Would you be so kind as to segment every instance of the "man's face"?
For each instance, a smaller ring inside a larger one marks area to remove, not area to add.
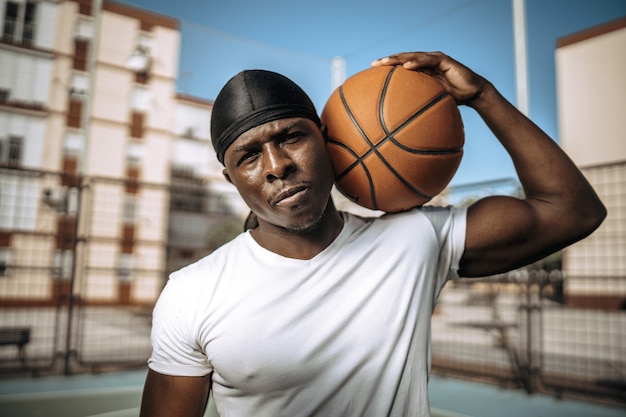
[[[328,156],[322,132],[314,122],[305,118],[290,118],[272,121],[251,129],[238,137],[226,151],[224,160],[225,164],[224,176],[235,185],[242,197],[261,222],[291,231],[302,232],[313,230],[321,221],[327,208],[334,179],[331,163]]]

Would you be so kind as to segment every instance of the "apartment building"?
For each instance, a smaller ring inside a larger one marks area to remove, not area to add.
[[[557,94],[559,110],[559,124],[561,144],[585,174],[607,207],[608,215],[605,221],[594,234],[567,249],[563,267],[565,275],[564,293],[567,305],[605,309],[626,309],[626,283],[623,278],[626,268],[626,121],[624,117],[626,80],[626,17],[558,39],[556,54],[557,74]]]
[[[175,139],[171,153],[171,186],[167,251],[167,273],[172,272],[208,254],[218,245],[241,231],[243,227],[243,219],[248,210],[233,186],[226,182],[222,174],[223,167],[216,156],[210,140],[210,113],[213,102],[184,94],[178,93],[174,132]]]
[[[178,222],[170,223],[170,210],[188,211],[186,207],[176,208],[181,199],[170,199],[172,186],[197,185],[207,202],[196,208],[197,230],[207,229],[213,201],[223,201],[219,212],[227,215],[244,211],[233,192],[213,171],[209,127],[211,101],[176,94],[180,37],[179,22],[172,18],[108,0],[21,0],[0,0],[0,181],[0,305],[52,305],[70,297],[86,304],[151,304],[164,284],[168,267],[168,235],[186,236]],[[204,236],[196,236],[198,248]]]

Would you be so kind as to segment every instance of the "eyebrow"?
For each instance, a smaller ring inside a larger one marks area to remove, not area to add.
[[[287,132],[295,127],[306,126],[305,120],[297,120],[275,132],[269,135],[271,140],[274,140],[287,134]],[[232,146],[231,153],[245,152],[256,147],[260,141],[255,139],[250,142],[239,145]]]

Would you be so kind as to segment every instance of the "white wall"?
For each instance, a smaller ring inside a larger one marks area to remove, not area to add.
[[[560,140],[562,146],[579,166],[587,166],[626,160],[626,27],[556,49],[557,82]]]
[[[583,172],[607,208],[608,216],[598,230],[588,237],[566,249],[563,267],[568,277],[564,289],[567,296],[575,296],[590,299],[598,296],[605,307],[611,297],[617,307],[626,296],[626,286],[622,280],[626,267],[626,206],[626,117],[626,28],[614,23],[612,27],[599,27],[563,39],[556,52],[557,86],[560,138],[561,145]]]

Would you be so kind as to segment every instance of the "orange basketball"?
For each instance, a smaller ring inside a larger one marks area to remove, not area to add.
[[[429,201],[446,187],[456,172],[462,158],[464,141],[464,130],[461,116],[455,101],[435,79],[423,73],[391,66],[369,68],[354,75],[332,93],[322,112],[321,119],[328,128],[328,139],[327,146],[335,173],[335,182],[339,191],[351,200],[364,207],[387,212],[397,212],[420,206]]]

